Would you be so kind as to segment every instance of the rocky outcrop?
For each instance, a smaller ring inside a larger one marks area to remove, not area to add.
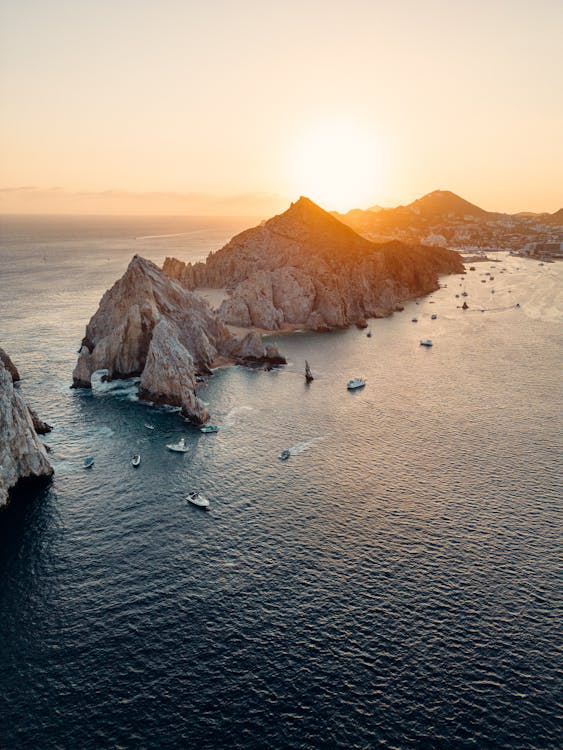
[[[240,362],[285,362],[275,347],[265,347],[260,338],[254,339],[251,348],[233,334],[204,299],[167,276],[154,263],[135,255],[125,273],[103,297],[97,311],[88,324],[73,376],[73,387],[91,387],[92,374],[99,370],[107,370],[107,380],[140,376],[139,396],[147,400],[181,407],[183,415],[199,425],[210,417],[203,403],[196,396],[196,376],[210,373],[213,363],[219,359]]]
[[[187,288],[210,287],[227,288],[231,295],[220,305],[219,316],[228,324],[272,330],[295,326],[316,330],[348,326],[368,318],[391,314],[400,301],[428,293],[438,288],[438,275],[463,272],[463,264],[458,253],[442,248],[391,242],[376,245],[363,237],[303,196],[284,213],[238,235],[219,251],[210,253],[205,263],[185,264],[176,259],[167,258],[163,267],[164,272]]]
[[[38,438],[34,428],[31,414],[20,391],[14,387],[12,372],[4,365],[4,357],[0,357],[0,507],[7,504],[10,491],[22,480],[45,478],[53,475],[53,470],[48,460],[46,450]]]
[[[52,426],[42,420],[37,414],[35,410],[30,407],[28,407],[30,415],[32,419],[32,423],[35,431],[38,435],[42,435],[50,433],[53,429]]]
[[[7,353],[0,346],[0,361],[4,366],[9,373],[12,379],[12,382],[16,382],[20,380],[20,375],[16,367]]]

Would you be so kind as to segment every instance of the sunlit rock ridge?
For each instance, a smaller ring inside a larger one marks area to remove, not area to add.
[[[139,397],[149,401],[181,407],[183,415],[199,425],[210,418],[206,407],[196,395],[196,375],[209,373],[216,360],[240,362],[269,362],[274,364],[285,362],[274,345],[263,345],[259,335],[253,332],[241,339],[233,335],[204,299],[168,277],[152,262],[135,254],[124,274],[103,296],[97,311],[88,323],[73,376],[73,387],[91,388],[93,372],[106,369],[108,380],[140,376]]]
[[[220,250],[210,253],[205,263],[188,264],[168,257],[162,267],[166,274],[180,281],[186,288],[195,289],[203,287],[228,288],[230,295],[219,308],[219,315],[228,324],[274,330],[295,326],[316,330],[347,326],[370,317],[390,314],[402,300],[429,293],[437,288],[439,275],[462,272],[463,267],[459,254],[447,249],[395,242],[376,244],[361,236],[307,198],[302,197],[284,213],[239,234]]]
[[[45,448],[37,436],[34,426],[32,414],[19,390],[14,385],[19,379],[19,373],[6,353],[0,348],[0,509],[7,504],[10,492],[21,480],[45,478],[53,475],[53,470],[49,462]]]

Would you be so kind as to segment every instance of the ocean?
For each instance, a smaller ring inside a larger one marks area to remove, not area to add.
[[[3,750],[133,748],[559,748],[563,743],[561,715],[562,635],[561,347],[562,267],[498,254],[498,262],[479,263],[465,276],[444,277],[437,292],[405,304],[405,312],[370,322],[371,338],[357,328],[325,334],[298,333],[274,337],[289,365],[272,371],[237,367],[220,369],[199,391],[221,431],[205,436],[173,410],[137,401],[134,382],[96,383],[92,391],[70,390],[71,375],[85,326],[104,292],[121,275],[135,252],[160,264],[166,255],[199,261],[253,221],[243,219],[4,217],[1,221],[0,276],[0,342],[18,366],[26,399],[55,430],[45,437],[56,473],[51,486],[21,495],[0,516],[0,746]],[[188,491],[201,490],[211,501],[207,514],[185,502]],[[185,436],[190,450],[184,454],[171,454],[164,445]],[[345,382],[358,374],[368,379],[364,389],[348,393]],[[305,385],[304,360],[308,359],[316,379]],[[81,468],[86,454],[96,457],[92,470]],[[138,470],[129,461],[135,452],[143,458]],[[292,449],[289,461],[277,460],[284,448]],[[425,337],[434,340],[432,349],[418,345]]]

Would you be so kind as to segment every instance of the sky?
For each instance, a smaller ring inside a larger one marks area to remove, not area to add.
[[[451,190],[490,211],[555,211],[563,206],[563,2],[559,0],[345,0],[282,0],[16,0],[0,0],[0,213],[137,213],[270,215],[303,194],[329,209],[405,204],[435,189]]]

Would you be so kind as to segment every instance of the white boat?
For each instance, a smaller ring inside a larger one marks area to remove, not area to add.
[[[206,509],[209,507],[209,500],[205,496],[198,492],[189,492],[186,498],[188,502],[198,507]]]
[[[216,433],[219,431],[219,427],[215,425],[205,425],[199,428],[202,433]]]
[[[86,468],[91,468],[94,464],[94,458],[90,456],[84,458],[83,463],[83,468],[88,469]]]
[[[181,438],[179,442],[174,444],[166,444],[166,448],[174,452],[179,452],[184,453],[188,451],[190,447],[186,443],[185,439]]]
[[[356,377],[349,380],[347,384],[347,389],[352,390],[366,386],[366,380],[360,377]]]
[[[424,340],[420,340],[420,345],[423,346],[428,347],[432,347],[433,345],[433,344],[432,340],[428,339]]]
[[[132,465],[132,466],[137,467],[140,465],[141,461],[141,456],[138,454],[137,454],[133,456],[131,461]]]
[[[154,425],[153,425],[149,423],[144,423],[144,427],[150,430],[154,430],[155,429]]]

